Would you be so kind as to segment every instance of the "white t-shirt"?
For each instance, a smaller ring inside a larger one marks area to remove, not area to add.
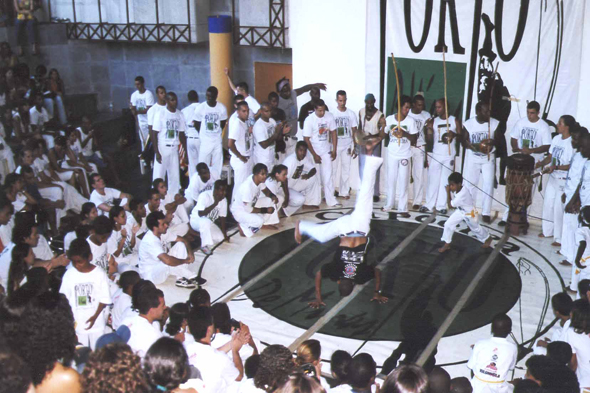
[[[121,192],[118,190],[111,188],[105,187],[104,191],[104,195],[100,194],[96,189],[92,191],[90,198],[90,202],[94,203],[97,208],[99,215],[104,215],[109,214],[98,207],[103,203],[112,207],[114,199],[120,198]]]
[[[474,207],[473,198],[470,191],[468,187],[463,186],[461,190],[457,194],[453,193],[451,202],[451,206],[465,213],[470,213]]]
[[[386,130],[389,134],[390,138],[388,146],[389,156],[393,158],[402,159],[407,159],[411,157],[411,141],[405,136],[398,138],[394,135],[394,131],[396,131],[398,126],[398,122],[396,114],[395,115],[391,115],[386,118]],[[409,134],[413,135],[418,133],[416,122],[412,117],[406,116],[400,123],[401,128]]]
[[[107,251],[117,262],[121,262],[129,260],[129,257],[134,254],[134,248],[131,247],[131,237],[132,232],[125,226],[127,233],[125,243],[121,252],[118,257],[114,255],[118,248],[119,243],[122,238],[122,230],[117,231],[116,229],[113,229],[112,233],[106,243],[107,247]]]
[[[449,157],[449,156],[453,157],[456,155],[455,139],[450,144],[451,154],[449,155],[449,148],[447,144],[443,142],[442,137],[445,133],[448,133],[447,126],[447,120],[439,117],[435,117],[433,121],[433,130],[434,128],[433,137],[434,141],[433,148],[433,154],[435,155]],[[448,116],[448,122],[450,131],[456,134],[456,122],[454,116]]]
[[[86,139],[89,136],[82,131],[82,127],[78,127],[76,130],[80,133],[80,138],[82,139],[77,140],[77,141],[80,146],[82,150],[82,154],[86,157],[90,157],[94,154],[93,145],[94,138],[90,138],[89,140],[83,148],[82,145],[82,141]]]
[[[321,119],[314,112],[305,119],[303,130],[303,137],[309,137],[313,148],[318,155],[327,154],[331,149],[331,145],[329,141],[329,136],[330,132],[335,130],[336,126],[333,115],[327,111]]]
[[[106,242],[100,245],[96,245],[89,237],[86,240],[90,247],[92,255],[92,259],[90,263],[98,267],[102,268],[104,272],[108,272],[109,265],[108,263],[109,257],[108,250]]]
[[[249,115],[248,120],[245,122],[249,128],[251,126],[253,127],[256,121],[255,117],[255,113],[250,109],[249,110]],[[237,119],[238,117],[237,111],[234,111],[232,115],[228,118],[231,123],[232,119]]]
[[[185,192],[185,197],[189,198],[196,202],[200,193],[207,190],[212,190],[215,182],[219,178],[217,174],[210,167],[210,178],[207,182],[203,182],[198,173],[195,173],[191,176],[187,190]]]
[[[130,318],[137,314],[132,308],[132,299],[129,295],[124,292],[120,291],[119,295],[113,297],[113,307],[111,311],[112,321],[112,326],[115,331],[121,326],[122,322],[128,318]]]
[[[107,275],[100,267],[96,266],[91,272],[85,273],[81,273],[74,267],[66,270],[61,283],[60,292],[66,296],[68,300],[72,310],[76,324],[76,331],[80,333],[97,332],[102,332],[106,324],[105,319],[102,315],[97,318],[92,328],[88,330],[86,321],[94,315],[100,303],[107,305],[112,303],[109,287],[109,281]]]
[[[254,163],[263,163],[274,162],[275,158],[275,142],[273,142],[266,148],[260,147],[260,142],[268,140],[275,133],[276,123],[274,119],[270,118],[268,122],[266,122],[261,118],[256,121],[256,122],[253,128],[254,146],[253,151]],[[267,168],[269,173],[273,168]]]
[[[127,219],[126,224],[127,233],[130,234],[134,226],[139,226],[140,228],[136,234],[136,247],[139,240],[138,237],[142,234],[147,232],[146,217],[143,217],[140,226],[139,224],[131,212],[126,212]]]
[[[571,160],[570,167],[567,173],[565,186],[564,187],[564,192],[566,195],[566,204],[571,199],[581,181],[582,172],[584,169],[587,159],[583,157],[580,152],[575,152]]]
[[[196,205],[193,209],[191,213],[191,220],[199,218],[198,212],[203,211],[213,204],[214,202],[213,190],[209,190],[203,192],[200,194]],[[206,217],[210,219],[213,223],[219,217],[227,217],[227,199],[223,198],[216,206]]]
[[[186,136],[189,138],[199,138],[199,133],[195,128],[193,123],[196,109],[202,103],[193,103],[181,110],[184,117],[185,122],[186,126]]]
[[[132,105],[138,110],[142,111],[149,107],[153,106],[155,104],[155,100],[152,92],[146,89],[144,93],[140,93],[137,89],[131,96],[130,100]],[[148,123],[147,113],[145,114],[138,114],[137,118],[140,125],[144,125]]]
[[[158,132],[158,146],[169,145],[178,146],[180,142],[179,139],[179,133],[187,131],[184,117],[179,110],[172,112],[166,108],[157,113],[154,120],[153,129],[154,131]]]
[[[50,120],[50,117],[47,111],[43,106],[39,112],[35,106],[32,106],[29,111],[30,119],[30,123],[31,125],[35,125],[41,127]]]
[[[144,236],[139,247],[139,273],[144,279],[159,283],[162,279],[158,276],[154,281],[154,270],[160,267],[164,264],[158,257],[160,255],[166,253],[165,249],[160,238],[156,237],[150,229]]]
[[[156,104],[149,108],[147,112],[147,122],[148,126],[153,126],[156,115],[162,111],[166,110],[166,105],[161,105],[157,102]]]
[[[570,344],[572,351],[577,356],[577,368],[576,373],[580,387],[590,387],[590,337],[588,334],[580,333],[576,333],[572,327],[566,331],[564,341]]]
[[[427,120],[431,118],[430,112],[424,111],[420,112],[422,113],[417,114],[410,111],[407,115],[412,118],[416,121],[416,125],[419,133],[416,145],[416,147],[421,147],[426,145],[425,134],[425,124]]]
[[[251,153],[252,143],[252,135],[249,131],[248,126],[245,122],[241,120],[236,116],[235,118],[231,118],[229,122],[229,126],[228,139],[234,139],[236,148],[241,155],[246,157],[250,157]],[[235,156],[234,152],[230,149],[231,156]]]
[[[282,109],[285,113],[286,117],[286,122],[290,124],[294,134],[298,128],[297,122],[298,118],[298,113],[297,94],[295,90],[291,90],[291,94],[289,98],[285,100],[279,93],[279,99],[278,108]]]
[[[358,127],[358,119],[356,115],[352,110],[348,109],[341,111],[337,108],[333,113],[338,139],[338,145],[343,144],[347,145],[352,143],[352,129]]]
[[[490,118],[490,122],[479,123],[475,117],[473,117],[462,124],[469,133],[469,138],[472,145],[476,145],[487,139],[493,139],[497,128],[500,122],[494,118]],[[472,163],[479,163],[488,162],[488,155],[483,153],[474,151],[468,148],[466,154]],[[495,146],[490,153],[490,160],[494,158]],[[491,136],[489,135],[491,130]]]
[[[553,138],[549,151],[552,156],[552,163],[549,165],[554,165],[559,166],[566,165],[571,162],[574,152],[571,142],[571,137],[563,139],[561,135],[558,135]],[[567,171],[563,170],[556,170],[550,175],[557,179],[565,179],[567,175]]]
[[[249,94],[246,98],[245,96],[245,101],[247,102],[249,107],[252,112],[257,113],[259,110],[261,106],[257,100],[254,97],[250,95]]]
[[[504,338],[497,337],[493,337],[488,339],[478,341],[475,345],[467,365],[473,372],[476,378],[485,382],[500,383],[506,380],[510,370],[514,369],[517,358],[517,346]]]
[[[240,375],[238,370],[228,356],[224,353],[213,348],[209,345],[202,344],[197,342],[185,343],[185,348],[189,358],[189,363],[200,371],[207,391],[209,393],[225,392],[228,387],[236,382],[236,378]]]
[[[136,354],[142,358],[143,358],[149,349],[159,338],[163,337],[162,333],[158,328],[151,324],[150,324],[148,320],[138,314],[124,320],[122,324],[129,328],[131,334],[128,343],[127,343]]]
[[[237,189],[234,193],[232,202],[231,207],[232,212],[235,211],[240,211],[251,212],[255,205],[259,197],[262,190],[266,188],[266,183],[261,183],[257,186],[253,180],[253,175],[250,175]]]
[[[221,122],[228,119],[227,110],[225,106],[217,101],[215,107],[210,107],[205,101],[203,104],[198,106],[195,110],[194,120],[201,123],[199,133],[201,139],[206,139],[212,141],[217,141],[221,142],[222,131]]]
[[[530,149],[552,144],[551,143],[551,133],[548,125],[544,120],[540,119],[534,123],[530,122],[526,116],[517,121],[512,130],[510,136],[518,141],[518,146],[521,150],[527,144]],[[540,161],[543,157],[544,153],[531,154],[535,159],[536,162]]]
[[[5,247],[0,254],[0,282],[6,291],[7,287],[9,271],[12,259],[12,251],[15,245],[14,243],[10,242]]]
[[[581,175],[581,184],[579,193],[581,204],[581,206],[585,206],[590,204],[590,161],[587,160],[584,165]]]
[[[288,174],[290,185],[294,184],[292,182],[297,180],[301,178],[301,175],[308,174],[311,170],[315,169],[315,165],[310,153],[307,153],[305,157],[300,161],[298,159],[296,153],[292,153],[292,154],[286,157],[282,164],[288,168]]]
[[[576,229],[575,233],[576,255],[581,241],[586,242],[586,248],[581,258],[580,262],[582,266],[586,266],[586,260],[590,259],[590,228],[585,226],[581,226]],[[583,270],[589,270],[588,269]]]

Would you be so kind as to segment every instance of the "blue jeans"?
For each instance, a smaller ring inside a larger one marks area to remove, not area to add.
[[[16,19],[15,24],[16,38],[17,44],[21,45],[20,42],[21,42],[20,37],[22,35],[22,31],[25,29],[27,30],[28,42],[30,44],[36,44],[36,35],[37,19],[23,20]]]

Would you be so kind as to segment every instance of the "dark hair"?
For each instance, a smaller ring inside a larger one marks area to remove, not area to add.
[[[245,100],[245,97],[241,94],[236,94],[233,99],[233,100],[234,105],[236,105],[240,102]]]
[[[277,92],[273,91],[269,93],[267,98],[270,102],[271,98],[274,99],[279,99],[279,96]]]
[[[135,79],[135,81],[137,81],[143,84],[145,83],[145,79],[141,76],[137,76]]]
[[[495,315],[492,321],[492,331],[495,337],[507,337],[512,330],[512,320],[507,314],[499,314]]]
[[[412,99],[412,103],[416,103],[418,101],[422,101],[424,102],[425,100],[424,96],[420,94],[416,94]]]
[[[17,173],[10,173],[5,176],[4,185],[4,187],[7,189],[13,186],[18,181],[22,179],[22,175]]]
[[[191,310],[187,319],[188,325],[191,333],[196,341],[198,341],[207,336],[208,327],[213,325],[213,317],[210,308],[206,307],[199,307]]]
[[[283,171],[288,169],[285,165],[279,164],[273,167],[271,172],[270,175],[271,178],[274,179],[276,175],[281,173]]]
[[[246,101],[242,101],[238,103],[237,102],[236,106],[238,110],[242,107],[246,107],[249,108],[249,106],[247,102]]]
[[[562,115],[560,118],[563,122],[569,129],[570,133],[575,130],[576,130],[580,128],[580,124],[576,121],[574,117],[570,115]]]
[[[254,175],[257,175],[264,170],[268,172],[268,170],[265,164],[261,163],[255,164],[252,171]]]
[[[187,320],[190,309],[189,304],[185,302],[183,303],[177,303],[170,307],[169,312],[169,318],[168,323],[166,327],[166,333],[171,336],[173,336],[179,333],[182,327],[183,321]]]
[[[588,279],[582,279],[578,284],[578,291],[580,295],[582,298],[586,298],[587,296],[587,292],[590,291],[590,280]]]
[[[161,178],[157,178],[152,181],[152,189],[157,189],[160,183],[165,183],[165,180]]]
[[[159,191],[155,188],[150,188],[148,191],[147,196],[149,201],[154,195],[160,196],[160,195]]]
[[[167,337],[162,337],[155,342],[148,350],[143,361],[145,374],[148,381],[154,390],[158,390],[162,387],[169,391],[176,389],[181,384],[187,381],[190,376],[190,367],[187,353],[182,343]]]
[[[295,363],[299,366],[301,366],[308,363],[312,363],[320,360],[321,354],[321,346],[319,341],[314,339],[309,339],[301,343],[297,349],[296,354]]]
[[[258,354],[253,354],[245,361],[244,366],[244,372],[246,376],[246,378],[250,379],[255,377],[256,374],[259,367],[260,361],[260,355]]]
[[[204,170],[210,171],[209,168],[206,163],[202,162],[201,162],[197,164],[196,168],[197,172]]]
[[[92,231],[92,226],[90,225],[78,225],[75,229],[75,233],[77,238],[85,239],[89,236],[91,229]]]
[[[133,286],[142,279],[139,274],[139,273],[133,270],[129,270],[122,273],[119,279],[118,285],[124,292],[129,286]]]
[[[572,348],[570,344],[566,342],[560,341],[556,341],[548,343],[547,348],[547,356],[554,360],[558,363],[563,365],[567,365],[570,361],[572,357]]]
[[[222,188],[227,188],[227,181],[225,180],[216,180],[214,184],[214,190],[216,190]]]
[[[113,229],[113,225],[111,221],[105,216],[99,216],[93,221],[92,226],[95,232],[95,234],[100,235],[105,235],[111,233]]]
[[[296,144],[296,150],[300,148],[301,147],[306,147],[304,148],[308,149],[308,146],[306,142],[304,141],[298,141]]]
[[[12,243],[17,244],[23,242],[32,235],[33,228],[37,226],[34,213],[28,212],[20,212],[15,215],[14,226],[12,232]]]
[[[530,101],[527,105],[527,110],[529,109],[533,109],[538,112],[540,111],[540,106],[538,102],[534,101]]]
[[[249,93],[249,87],[247,83],[245,82],[241,82],[235,85],[237,89],[241,89],[243,90],[247,93]]]
[[[312,377],[309,375],[302,373],[296,373],[290,377],[280,388],[275,391],[277,393],[326,393],[326,391],[317,378]]]
[[[342,90],[338,90],[336,94],[336,97],[341,96],[345,96],[347,95],[346,91]]]
[[[209,294],[206,289],[201,288],[197,288],[190,293],[189,299],[189,303],[192,308],[196,308],[204,306],[208,303],[210,303],[211,299]]]
[[[133,198],[129,203],[129,207],[130,211],[134,211],[138,208],[137,207],[144,204],[143,200],[137,198]]]
[[[140,280],[134,285],[132,293],[132,307],[140,313],[138,314],[144,315],[148,313],[150,309],[159,307],[160,302],[159,300],[160,296],[160,292],[153,283],[147,280]]]
[[[273,392],[287,381],[294,368],[291,351],[287,348],[281,345],[269,345],[260,353],[260,363],[254,379],[254,385],[258,388],[263,390],[269,393]]]
[[[211,93],[215,95],[217,98],[218,94],[218,90],[215,86],[211,86],[209,87],[208,87],[206,91]]]
[[[387,377],[384,383],[382,384],[381,393],[428,393],[428,378],[426,372],[420,367],[411,363],[410,365],[404,365],[393,370]]]
[[[54,145],[62,147],[67,147],[67,139],[63,136],[59,135],[61,136],[56,136],[54,140]]]
[[[29,365],[34,385],[39,385],[47,373],[54,369],[55,365],[58,361],[68,367],[73,358],[77,341],[72,310],[66,297],[62,294],[51,292],[46,292],[38,296],[30,297],[31,292],[29,288],[23,286],[12,295],[12,302],[3,302],[0,312],[0,329],[9,347]]]
[[[376,364],[371,355],[366,353],[362,353],[355,356],[349,363],[347,369],[348,378],[347,381],[354,389],[360,389],[368,387],[376,375]]]
[[[25,278],[25,274],[28,269],[25,259],[31,250],[31,246],[26,243],[19,243],[14,246],[11,253],[11,260],[8,275],[7,286],[6,290],[7,296],[11,296],[14,291],[19,287],[21,282]]]
[[[337,384],[342,384],[347,383],[348,379],[348,370],[347,372],[348,364],[352,361],[352,356],[347,352],[343,350],[336,350],[331,357],[331,367],[332,373],[336,378]]]
[[[476,113],[480,112],[483,106],[484,105],[488,105],[487,103],[480,101],[476,103],[475,108]]]
[[[463,182],[463,176],[458,172],[454,172],[449,175],[448,180],[449,183],[462,184]]]
[[[90,246],[85,238],[76,238],[71,242],[70,247],[67,253],[68,258],[72,259],[75,256],[79,256],[87,260],[90,258],[91,251]]]
[[[522,379],[520,380],[515,380],[513,393],[546,393],[546,391],[534,381],[529,379]]]
[[[590,305],[586,299],[580,299],[573,302],[573,305],[571,313],[571,328],[573,328],[575,333],[582,334],[590,334]]]
[[[22,166],[21,164],[21,175],[32,173],[34,173],[33,169],[28,165],[23,164]]]
[[[147,217],[146,220],[146,225],[148,229],[153,231],[153,228],[158,227],[159,223],[159,220],[164,220],[165,216],[162,212],[158,210],[158,211],[150,213]]]
[[[156,94],[157,94],[159,90],[164,90],[162,91],[166,92],[166,88],[164,86],[160,85],[158,87],[157,85],[155,92],[156,90]]]
[[[86,219],[88,215],[89,215],[93,208],[96,208],[96,205],[92,202],[87,202],[82,205],[80,214],[81,218],[82,219]]]
[[[568,294],[564,292],[561,292],[554,295],[551,300],[552,308],[560,314],[564,316],[569,316],[571,312],[573,305],[573,301]]]
[[[451,378],[448,372],[441,367],[437,366],[430,371],[428,376],[429,382],[429,393],[446,393],[450,392],[451,386]]]
[[[177,96],[175,92],[171,91],[169,91],[168,93],[167,91],[166,98],[170,100],[170,99],[174,98],[177,99]]]
[[[0,352],[0,384],[3,392],[18,393],[27,393],[32,382],[31,374],[28,366],[20,357],[15,354],[10,352],[7,348],[3,348]]]
[[[546,356],[540,355],[533,355],[526,361],[526,365],[528,373],[533,376],[536,380],[540,380],[544,379],[544,374],[548,373],[550,369],[553,365],[553,361]]]
[[[109,219],[111,220],[111,224],[114,226],[115,223],[114,222],[115,218],[118,217],[121,213],[125,211],[123,207],[119,206],[113,206],[109,212]]]
[[[229,308],[226,303],[215,303],[210,308],[213,319],[213,322],[216,329],[219,329],[220,333],[227,334],[227,335],[231,334],[231,316]]]
[[[126,344],[122,343],[111,343],[91,353],[81,375],[82,390],[86,393],[117,393],[121,392],[148,393],[150,390],[142,369],[140,357]]]
[[[187,95],[187,96],[189,102],[194,103],[199,101],[199,97],[197,92],[194,90],[190,90]]]
[[[320,107],[326,107],[326,106],[325,102],[321,99],[318,100],[318,101],[314,103],[314,110]]]
[[[412,99],[411,97],[406,95],[402,95],[400,99],[400,107],[405,105],[407,103],[411,105],[412,101]]]
[[[101,176],[101,175],[97,173],[94,173],[89,175],[90,184],[93,186],[96,182],[96,178]]]
[[[341,278],[339,282],[338,283],[338,288],[340,296],[344,297],[350,295],[352,292],[355,286],[354,280],[347,278]]]

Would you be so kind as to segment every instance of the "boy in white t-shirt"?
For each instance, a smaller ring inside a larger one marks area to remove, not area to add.
[[[229,121],[228,146],[231,155],[230,164],[234,172],[234,183],[239,186],[250,175],[252,168],[252,127],[248,125],[248,120],[249,108],[247,102],[243,101],[237,104],[236,117],[232,116]]]
[[[201,143],[199,153],[199,160],[205,163],[217,173],[221,173],[223,162],[222,133],[228,118],[226,107],[222,103],[217,102],[218,90],[215,86],[210,86],[206,92],[206,102],[200,105],[195,109],[194,126],[199,132]]]
[[[187,147],[186,154],[188,158],[189,178],[193,176],[196,172],[196,166],[199,162],[199,156],[200,142],[199,133],[194,126],[194,118],[196,109],[200,104],[198,94],[194,89],[188,92],[187,98],[190,104],[181,111],[184,117],[185,123],[187,128],[185,133],[187,140]]]
[[[478,223],[477,216],[474,212],[473,198],[471,194],[471,190],[467,187],[463,187],[463,178],[460,173],[454,172],[449,176],[446,188],[448,204],[449,209],[455,208],[456,209],[445,222],[443,234],[441,239],[445,245],[438,250],[441,253],[446,252],[450,247],[453,234],[458,224],[464,221],[480,242],[483,242],[483,248],[489,248],[492,241],[492,238],[487,229]],[[455,193],[453,197],[451,193]]]
[[[283,123],[277,124],[275,120],[271,118],[272,108],[270,104],[265,102],[261,106],[259,111],[260,117],[254,125],[253,130],[254,143],[253,150],[254,164],[261,163],[266,165],[269,174],[276,163],[275,148],[276,141],[280,140],[282,136],[288,134],[291,130],[290,125]]]
[[[178,147],[180,143],[187,152],[186,126],[184,117],[177,107],[178,102],[176,94],[173,91],[166,94],[166,109],[157,112],[152,129],[155,160],[153,170],[153,180],[160,178],[165,179],[167,174],[168,180],[168,189],[171,195],[176,195],[180,189],[179,160],[179,154]]]
[[[184,205],[184,206],[187,211],[191,211],[198,199],[199,194],[204,191],[212,189],[214,183],[219,177],[217,173],[212,173],[209,167],[203,161],[196,165],[196,173],[190,177],[188,188],[185,191],[184,195],[187,200]]]
[[[108,251],[107,242],[113,231],[113,226],[109,218],[105,216],[99,216],[93,221],[92,226],[93,231],[90,236],[86,239],[90,247],[92,254],[91,253],[90,263],[103,269],[108,276],[112,277],[113,274],[117,272],[117,264],[112,255]]]
[[[72,268],[68,269],[63,277],[60,290],[67,298],[71,306],[74,317],[78,342],[94,350],[96,341],[104,332],[106,325],[106,319],[101,315],[106,306],[112,303],[109,287],[109,281],[107,275],[101,268],[90,263],[92,256],[89,244],[85,239],[75,239],[70,246],[68,256],[72,264]]]
[[[387,212],[394,211],[394,207],[396,196],[396,189],[399,184],[399,197],[397,209],[401,217],[410,217],[407,206],[408,200],[408,190],[410,170],[410,160],[412,156],[411,145],[416,143],[419,131],[414,118],[407,116],[411,108],[411,98],[405,95],[401,97],[400,103],[401,113],[392,115],[386,118],[386,129],[389,134],[387,166],[387,200],[385,206],[381,209]]]
[[[332,164],[333,172],[332,170],[333,180],[337,179],[338,168],[340,165],[340,177],[338,180],[338,196],[345,199],[349,199],[350,184],[349,183],[352,159],[356,158],[355,145],[353,135],[357,131],[358,123],[358,119],[355,113],[346,107],[347,97],[345,90],[339,90],[336,95],[337,109],[333,114],[336,127],[336,134],[338,139],[337,148],[337,153],[336,158]]]
[[[135,86],[137,90],[131,95],[130,102],[131,110],[136,119],[138,127],[138,132],[142,146],[142,151],[146,144],[149,133],[147,121],[147,112],[155,103],[153,93],[145,88],[145,79],[141,76],[137,76],[135,79]]]
[[[221,180],[215,182],[214,189],[202,192],[199,196],[197,203],[190,216],[190,224],[193,230],[200,232],[201,244],[201,251],[207,255],[212,255],[212,247],[218,242],[225,240],[229,242],[226,229],[227,203],[226,195],[227,183]],[[219,218],[221,226],[221,231],[215,222]]]

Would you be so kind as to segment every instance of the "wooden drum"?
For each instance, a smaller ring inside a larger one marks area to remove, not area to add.
[[[527,218],[527,208],[532,204],[533,176],[535,161],[532,156],[523,154],[515,154],[507,158],[506,192],[505,193],[506,201],[509,206],[509,214],[507,224],[511,235],[519,235],[521,230],[526,234],[529,225]]]

